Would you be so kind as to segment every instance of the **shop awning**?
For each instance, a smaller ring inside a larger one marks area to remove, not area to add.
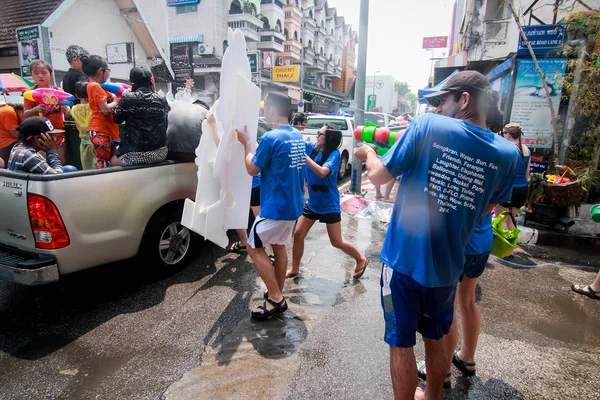
[[[203,35],[185,35],[183,36],[178,36],[169,38],[169,43],[172,44],[187,43],[192,42],[203,43]]]
[[[514,59],[510,58],[505,61],[496,67],[486,75],[486,76],[490,82],[494,81],[505,74],[506,72],[512,68],[513,62],[513,60]]]
[[[468,51],[463,51],[449,57],[444,58],[435,62],[435,68],[459,67],[465,67],[468,62]]]
[[[304,93],[307,93],[317,98],[321,98],[334,102],[338,102],[343,101],[343,97],[335,97],[330,95],[324,94],[322,92],[309,89],[304,89]]]
[[[422,104],[427,104],[427,102],[424,97],[426,95],[434,93],[440,91],[448,80],[449,79],[460,71],[460,70],[456,69],[452,74],[442,81],[433,87],[432,88],[420,89],[418,91],[418,95],[419,103]]]

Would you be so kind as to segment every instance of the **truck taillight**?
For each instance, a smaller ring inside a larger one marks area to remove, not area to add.
[[[37,248],[46,249],[58,249],[66,247],[70,244],[70,240],[68,234],[58,210],[52,201],[42,196],[34,194],[28,194],[28,208],[30,221],[36,245]]]

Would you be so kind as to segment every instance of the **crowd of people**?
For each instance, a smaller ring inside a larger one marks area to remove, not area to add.
[[[169,154],[168,118],[171,108],[165,97],[158,94],[153,76],[147,68],[135,67],[131,69],[129,79],[132,84],[132,90],[124,93],[119,98],[101,85],[109,80],[111,71],[105,59],[98,55],[91,55],[83,48],[72,44],[65,53],[71,67],[63,79],[63,89],[52,86],[54,71],[48,62],[41,60],[31,61],[30,68],[35,85],[30,90],[47,89],[62,90],[73,95],[76,100],[74,106],[55,104],[41,104],[26,98],[22,104],[0,104],[0,167],[31,173],[50,174],[76,170],[67,164],[65,119],[73,119],[79,134],[80,144],[79,161],[84,170],[109,167],[159,163],[166,160]],[[39,124],[25,124],[30,118],[43,123],[52,129],[31,133],[32,126],[43,126]],[[198,146],[201,130],[184,138],[191,141],[189,148]],[[178,149],[182,141],[178,132],[172,134],[173,149]],[[22,163],[23,155],[34,154],[38,163]],[[175,160],[182,155],[176,150],[172,155]],[[189,158],[190,150],[183,158]],[[48,144],[47,137],[53,140]]]
[[[395,399],[441,399],[443,387],[449,387],[452,363],[465,375],[476,375],[475,354],[482,320],[475,299],[476,284],[488,261],[493,242],[492,211],[515,213],[525,202],[530,156],[528,148],[521,143],[522,129],[516,124],[507,125],[497,134],[490,130],[499,114],[487,78],[475,71],[463,71],[449,78],[441,91],[425,97],[438,111],[413,120],[397,143],[382,158],[366,143],[355,149],[355,156],[366,163],[369,178],[374,185],[388,185],[387,197],[396,179],[400,181],[393,212],[381,253],[381,301],[385,323],[385,341],[390,347],[390,367]],[[27,99],[23,106],[9,105],[0,106],[0,168],[44,174],[64,172],[66,163],[64,117],[73,117],[79,133],[81,163],[84,169],[157,163],[174,156],[191,162],[200,137],[202,121],[206,118],[216,145],[222,140],[214,113],[204,104],[174,104],[172,110],[166,99],[157,93],[151,72],[138,66],[130,71],[132,90],[119,98],[102,87],[111,75],[105,59],[73,45],[66,54],[71,66],[62,87],[80,100],[73,108],[59,105],[50,109]],[[342,133],[333,126],[322,126],[314,143],[305,141],[298,129],[306,126],[307,118],[301,113],[290,119],[293,104],[286,94],[270,92],[264,101],[264,118],[271,129],[260,138],[257,148],[244,130],[236,129],[237,139],[245,148],[244,163],[248,174],[252,176],[251,214],[256,218],[249,232],[238,230],[239,239],[230,250],[249,255],[266,287],[263,302],[250,312],[253,318],[263,319],[284,313],[289,307],[283,294],[286,279],[299,276],[305,239],[315,222],[325,223],[330,243],[357,261],[353,277],[360,280],[371,260],[342,237],[340,198],[337,183]],[[33,61],[30,68],[37,88],[52,88],[53,69],[47,62]],[[600,276],[591,286],[574,286],[572,290],[599,299]],[[424,339],[425,360],[417,362],[413,351],[418,331]],[[463,340],[460,349],[458,325],[454,317],[455,308],[460,310]],[[286,247],[293,240],[292,261],[289,265]],[[427,381],[425,392],[417,387],[419,377]],[[505,229],[514,229],[509,218]],[[179,116],[170,122],[170,112]],[[309,197],[305,203],[305,185]]]

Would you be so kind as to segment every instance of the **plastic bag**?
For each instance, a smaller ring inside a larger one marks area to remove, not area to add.
[[[512,218],[515,226],[516,226],[516,222],[511,214],[505,211],[503,212],[492,220],[492,225],[494,237],[491,253],[492,254],[500,258],[506,257],[513,252],[518,243],[518,238],[520,230],[516,228],[513,230],[505,230],[502,224],[505,218]]]

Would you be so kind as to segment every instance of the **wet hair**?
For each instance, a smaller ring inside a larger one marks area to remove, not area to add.
[[[323,153],[321,158],[318,162],[316,161],[318,165],[322,166],[327,160],[329,156],[332,152],[340,147],[342,140],[342,132],[332,125],[327,124],[323,126],[326,130],[325,137],[325,149],[321,152]],[[316,145],[311,153],[310,158],[314,160],[318,154],[320,150]]]
[[[488,127],[492,132],[497,133],[502,131],[503,120],[503,116],[502,112],[498,108],[498,93],[492,92],[488,99],[489,103],[486,115],[486,123]]]
[[[83,72],[90,77],[95,76],[99,69],[107,69],[108,65],[105,59],[98,55],[82,55],[80,58],[82,65]]]
[[[298,124],[303,123],[307,121],[307,119],[304,113],[303,112],[299,112],[295,114],[294,115],[292,119],[292,124],[294,127],[300,125]]]
[[[53,74],[53,69],[51,65],[47,62],[43,60],[34,60],[30,63],[29,67],[31,72],[33,72],[37,66],[42,66],[46,68],[48,70],[50,74]]]
[[[522,157],[523,160],[525,156],[523,151],[522,136],[523,134],[522,129],[520,125],[515,123],[509,123],[503,128],[502,132],[505,133],[510,134],[513,139],[518,139],[518,148],[521,153]]]
[[[76,45],[72,45],[67,48],[66,53],[66,58],[69,64],[71,63],[73,59],[77,59],[81,60],[83,56],[89,56],[89,52],[85,49],[80,46]]]
[[[74,93],[75,97],[81,99],[88,99],[87,89],[88,83],[89,82],[76,82],[75,84],[75,88]]]
[[[271,92],[266,96],[265,103],[265,107],[268,105],[274,107],[277,115],[281,117],[286,117],[289,121],[291,114],[291,100],[289,96],[285,94],[278,92]]]

